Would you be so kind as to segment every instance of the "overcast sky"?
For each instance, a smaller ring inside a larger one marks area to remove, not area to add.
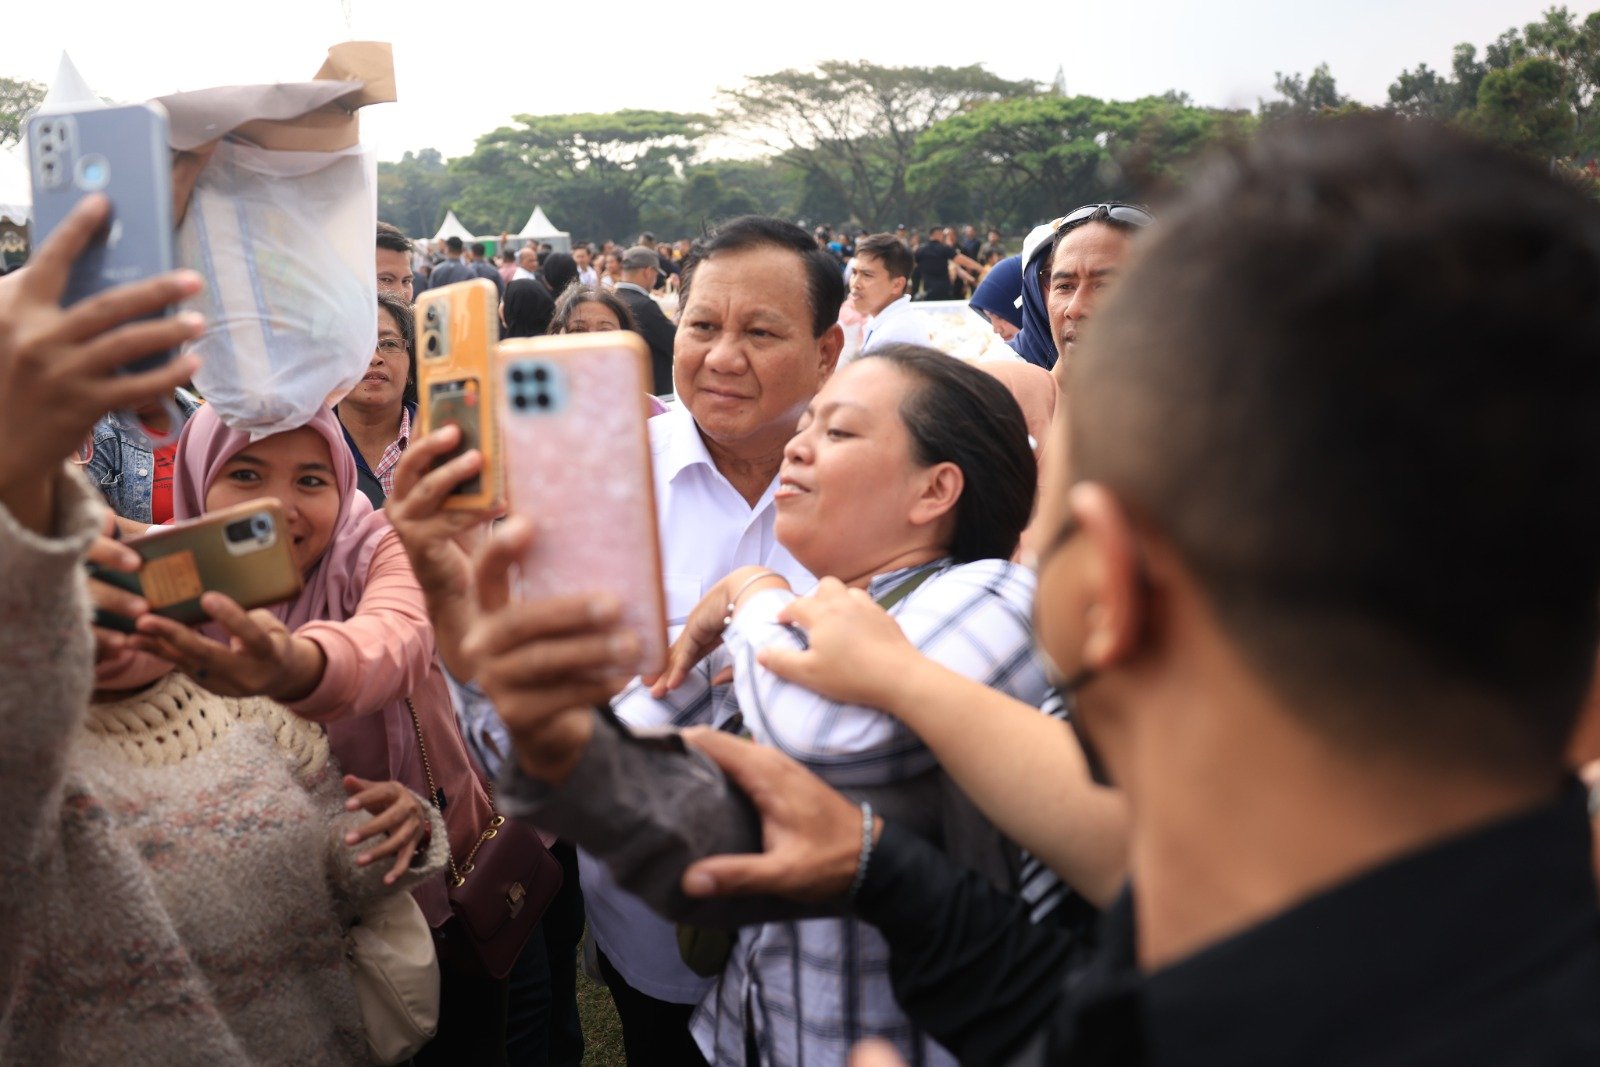
[[[1035,0],[1007,5],[824,0],[803,5],[697,0],[644,4],[625,1],[535,3],[528,0],[272,0],[258,4],[209,0],[16,0],[5,5],[0,75],[50,82],[64,48],[97,93],[123,102],[184,89],[308,78],[319,67],[328,44],[350,38],[393,42],[400,101],[363,111],[364,140],[384,159],[432,146],[451,156],[469,152],[476,136],[508,122],[513,114],[606,111],[632,107],[689,111],[714,109],[716,92],[746,76],[833,59],[867,59],[889,65],[984,65],[1003,76],[1048,81],[1063,67],[1068,90],[1119,100],[1177,88],[1208,105],[1250,107],[1270,92],[1275,71],[1306,72],[1326,60],[1344,92],[1366,102],[1381,102],[1395,74],[1420,62],[1447,69],[1452,47],[1463,40],[1482,46],[1507,28],[1537,19],[1549,0],[1097,0]],[[14,153],[0,160],[0,203],[28,200],[27,173]],[[769,29],[776,11],[804,12],[802,25]]]

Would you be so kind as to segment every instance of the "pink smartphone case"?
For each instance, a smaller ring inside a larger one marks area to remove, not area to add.
[[[611,593],[623,607],[623,624],[638,636],[642,652],[639,672],[652,673],[664,666],[667,642],[647,419],[648,350],[637,334],[621,332],[506,340],[497,347],[495,364],[508,510],[532,520],[538,532],[516,578],[516,595],[524,600],[576,594]],[[508,378],[514,366],[531,360],[549,365],[559,380],[560,404],[549,412],[515,407],[516,388]]]

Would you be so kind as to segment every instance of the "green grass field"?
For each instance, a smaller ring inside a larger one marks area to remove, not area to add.
[[[585,1044],[584,1067],[624,1067],[626,1062],[621,1026],[610,993],[603,983],[596,982],[584,972],[580,955],[577,980],[577,997]]]

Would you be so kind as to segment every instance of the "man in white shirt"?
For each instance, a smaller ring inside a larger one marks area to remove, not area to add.
[[[595,286],[599,284],[599,276],[591,262],[591,250],[587,244],[580,243],[573,246],[571,254],[578,269],[578,277],[581,284],[588,286]]]
[[[865,354],[880,346],[896,343],[927,345],[930,341],[930,326],[925,316],[913,308],[908,290],[913,261],[911,253],[902,242],[891,234],[876,234],[861,239],[857,244],[850,284],[850,299],[853,307],[867,317],[858,354]]]
[[[649,421],[669,629],[674,637],[707,589],[739,566],[763,565],[784,575],[798,592],[808,591],[815,581],[777,542],[774,535],[776,477],[784,449],[809,401],[834,369],[844,342],[837,320],[845,291],[836,261],[803,230],[782,220],[747,215],[724,224],[699,243],[683,265],[681,300],[672,371],[680,406]],[[616,886],[603,866],[584,859],[581,876],[590,929],[603,956],[602,971],[617,1003],[631,1067],[700,1062],[688,1032],[689,1014],[712,984],[681,963],[674,928],[637,899]],[[697,711],[696,722],[719,723],[720,686]]]
[[[539,261],[536,247],[530,244],[522,247],[517,254],[517,267],[512,276],[511,281],[525,279],[538,280],[538,272]]]

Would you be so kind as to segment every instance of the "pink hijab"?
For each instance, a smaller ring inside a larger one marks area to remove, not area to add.
[[[292,630],[313,620],[343,621],[357,612],[374,552],[392,528],[384,512],[376,511],[357,487],[357,469],[335,414],[325,406],[305,426],[321,435],[328,445],[342,506],[327,548],[305,579],[305,587],[296,599],[269,609]],[[185,424],[175,462],[173,494],[174,518],[181,521],[196,518],[204,513],[206,492],[229,459],[252,444],[248,434],[225,426],[211,405],[203,405]]]

